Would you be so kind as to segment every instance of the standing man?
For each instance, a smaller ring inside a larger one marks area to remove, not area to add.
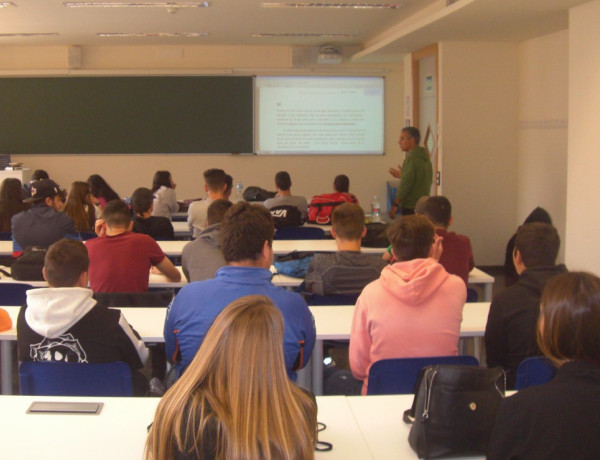
[[[431,161],[429,155],[424,148],[419,146],[421,137],[418,129],[414,127],[406,127],[402,129],[399,144],[402,151],[407,153],[406,154],[403,164],[396,169],[391,167],[389,171],[394,177],[400,178],[400,183],[398,189],[397,194],[389,213],[390,218],[395,218],[399,209],[401,215],[407,215],[414,214],[414,209],[417,201],[421,196],[429,195],[432,182],[433,171]]]

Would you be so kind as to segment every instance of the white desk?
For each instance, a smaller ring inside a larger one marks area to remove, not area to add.
[[[414,395],[395,395],[393,396],[362,396],[346,397],[347,402],[350,407],[373,459],[380,460],[407,460],[418,459],[416,454],[409,445],[408,440],[411,425],[404,423],[402,419],[404,411],[411,408]],[[484,459],[484,456],[469,456],[464,460],[473,460]]]
[[[338,251],[334,240],[275,240],[273,243],[274,254],[279,255],[285,255],[295,250],[299,251],[318,252],[333,252]],[[481,285],[484,290],[484,301],[488,302],[492,300],[492,289],[495,278],[475,267],[469,274],[469,284]],[[157,241],[163,251],[170,256],[180,256],[184,246],[189,242],[180,240],[178,241]],[[12,255],[12,241],[0,241],[0,255]],[[363,247],[362,251],[367,253],[382,254],[385,249],[379,248],[367,248]],[[291,280],[288,280],[288,286],[292,286]]]
[[[58,397],[36,396],[1,396],[0,401],[0,431],[11,438],[3,447],[2,458],[13,460],[47,459],[52,460],[103,460],[107,459],[142,460],[147,434],[147,428],[153,421],[159,398]],[[346,398],[342,396],[318,397],[318,420],[326,424],[327,428],[319,434],[320,439],[334,444],[331,452],[315,452],[315,460],[367,460],[372,458]],[[26,411],[33,401],[102,402],[103,406],[100,415],[75,415],[27,414]]]
[[[174,230],[174,234],[176,238],[191,238],[192,234],[186,221],[172,221],[173,228]]]
[[[312,380],[312,391],[318,395],[322,394],[323,358],[323,340],[349,340],[354,309],[353,305],[346,306],[317,306],[309,307],[314,317],[317,332],[315,345],[311,356]],[[166,308],[120,308],[126,319],[138,332],[145,342],[164,342],[163,332]],[[9,313],[13,322],[13,328],[7,331],[0,332],[0,348],[2,355],[2,394],[12,394],[12,367],[11,342],[16,341],[16,324],[19,307],[8,306],[3,308]],[[480,338],[484,335],[490,303],[467,303],[463,310],[463,320],[461,326],[461,338]]]
[[[337,248],[335,240],[324,239],[320,240],[273,240],[273,250],[275,255],[284,255],[293,251],[324,252],[336,252]],[[181,256],[182,250],[187,241],[157,241],[164,253],[170,256]],[[367,248],[363,247],[362,251],[367,253],[382,254],[386,249],[380,248]],[[12,245],[10,249],[12,255]]]
[[[328,340],[349,340],[354,312],[354,305],[346,306],[315,306],[309,307],[314,317],[317,330],[317,336],[315,346],[311,356],[312,384],[312,391],[317,395],[321,395],[323,391],[323,341]],[[481,339],[484,335],[490,306],[490,302],[481,302],[477,303],[466,303],[463,309],[463,316],[460,335],[461,338],[473,338],[475,343],[475,355],[481,362]]]
[[[181,274],[181,280],[178,282],[169,281],[163,274],[149,274],[149,288],[179,288],[188,284],[181,266],[177,266],[177,268]],[[277,286],[286,287],[298,287],[303,281],[303,279],[291,277],[283,274],[273,274],[272,283]],[[27,284],[36,287],[48,287],[47,281],[18,281],[4,275],[0,274],[0,284],[5,283],[16,283]],[[273,265],[270,270],[275,273],[276,269]],[[10,267],[5,267],[5,270],[10,271]]]

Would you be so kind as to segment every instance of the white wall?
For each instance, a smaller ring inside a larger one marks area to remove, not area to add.
[[[302,70],[292,67],[290,47],[211,47],[207,46],[187,47],[162,47],[140,46],[136,47],[84,47],[82,51],[82,68],[78,70],[67,70],[66,47],[0,47],[0,75],[42,75],[177,74],[236,74],[240,75],[263,74],[373,74],[384,75],[386,79],[386,128],[385,149],[387,154],[383,156],[283,156],[266,157],[218,155],[14,155],[14,161],[21,161],[33,169],[46,169],[61,185],[68,186],[74,180],[84,180],[92,173],[102,174],[120,195],[127,196],[138,186],[150,186],[154,172],[159,169],[169,169],[178,185],[177,194],[179,199],[191,198],[203,196],[203,170],[213,167],[222,168],[245,185],[258,185],[270,189],[274,189],[274,174],[280,170],[288,170],[293,178],[293,193],[308,196],[332,191],[333,176],[346,173],[351,179],[351,191],[357,195],[362,205],[368,210],[374,193],[383,201],[389,176],[387,169],[401,161],[397,141],[403,118],[403,67],[401,63],[380,65],[368,64],[346,64]]]
[[[562,240],[559,260],[564,262],[566,220],[567,166],[568,73],[569,39],[568,29],[524,42],[519,45],[519,117],[517,193],[517,219],[515,227],[521,224],[535,207],[540,206],[549,212]]]
[[[600,230],[600,214],[598,205],[600,160],[599,150],[600,142],[599,115],[600,109],[600,35],[597,30],[600,19],[600,1],[593,1],[570,10],[569,39],[569,123],[567,189],[566,240],[565,261],[570,270],[588,270],[600,276],[600,245],[597,240]]]
[[[442,42],[440,46],[440,133],[442,184],[442,194],[448,197],[453,204],[454,230],[469,236],[472,243],[476,265],[503,265],[506,243],[514,231],[517,205],[518,95],[518,48],[516,44],[494,43]]]

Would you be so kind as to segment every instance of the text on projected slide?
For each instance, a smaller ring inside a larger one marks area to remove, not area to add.
[[[284,154],[288,153],[313,154],[383,154],[383,79],[370,77],[257,77],[256,91],[258,112],[257,146],[256,151],[260,154]]]

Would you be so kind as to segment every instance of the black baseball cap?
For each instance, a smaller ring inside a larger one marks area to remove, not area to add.
[[[53,198],[62,192],[60,186],[50,179],[41,179],[33,182],[31,186],[31,197],[24,200],[24,202],[35,202],[49,198]]]

